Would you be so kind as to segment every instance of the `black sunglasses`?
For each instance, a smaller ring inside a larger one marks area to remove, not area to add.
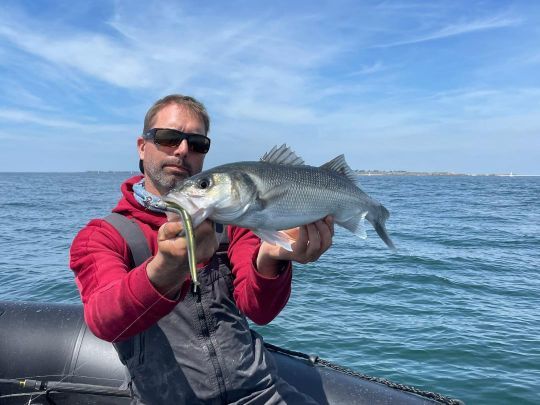
[[[143,134],[143,139],[150,139],[155,143],[162,146],[171,147],[178,147],[183,140],[187,140],[190,151],[206,154],[210,147],[210,138],[204,135],[187,133],[174,129],[160,128],[153,128]]]

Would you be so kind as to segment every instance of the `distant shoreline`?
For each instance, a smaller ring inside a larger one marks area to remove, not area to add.
[[[504,173],[492,173],[488,174],[482,173],[475,174],[446,172],[427,172],[401,171],[365,170],[353,170],[354,173],[359,176],[406,176],[429,177],[540,177],[540,174],[526,174]],[[86,171],[63,171],[37,172],[29,171],[25,172],[11,171],[0,171],[0,174],[83,174],[120,174],[137,175],[142,173],[135,171],[126,171],[104,170],[88,170]]]
[[[504,173],[472,174],[464,173],[442,172],[420,172],[398,171],[367,170],[353,170],[359,176],[452,176],[456,177],[460,176],[473,177],[481,176],[486,177],[539,177],[540,175],[518,174],[512,173]]]

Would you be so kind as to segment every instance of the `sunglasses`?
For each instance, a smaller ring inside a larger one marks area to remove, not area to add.
[[[168,147],[178,147],[183,140],[187,140],[189,150],[203,154],[207,153],[210,147],[210,138],[204,135],[188,133],[185,133],[175,129],[159,128],[153,128],[142,135],[144,139],[152,140],[156,144]]]

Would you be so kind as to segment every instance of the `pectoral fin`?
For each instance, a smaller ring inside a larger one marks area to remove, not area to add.
[[[258,236],[262,240],[273,245],[279,246],[288,251],[292,251],[292,241],[286,233],[282,231],[273,231],[267,230],[257,229],[253,230],[254,234]]]
[[[285,185],[277,185],[267,190],[263,193],[259,193],[257,197],[257,201],[260,205],[262,209],[266,208],[272,201],[276,201],[289,192],[289,188]]]

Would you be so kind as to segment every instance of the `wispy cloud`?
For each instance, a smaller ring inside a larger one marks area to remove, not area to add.
[[[0,34],[24,51],[34,54],[56,64],[72,67],[86,74],[116,85],[124,87],[144,87],[150,85],[151,70],[147,67],[129,46],[129,44],[120,44],[100,35],[75,34],[72,38],[58,38],[53,35],[39,35],[4,25],[0,30]]]
[[[63,119],[56,119],[45,117],[38,115],[34,112],[16,109],[0,109],[0,118],[5,122],[9,122],[31,124],[36,124],[47,127],[56,128],[81,128],[83,125]]]
[[[0,109],[0,119],[5,124],[12,123],[26,127],[31,126],[63,131],[68,130],[76,130],[76,132],[71,132],[71,137],[76,139],[79,135],[90,134],[102,134],[102,136],[108,136],[120,134],[131,134],[132,137],[136,133],[133,126],[122,124],[106,124],[93,122],[90,120],[81,121],[77,120],[71,120],[63,118],[52,118],[48,115],[39,114],[34,111],[23,110],[19,109]]]
[[[380,61],[378,61],[368,65],[366,65],[360,66],[360,68],[349,73],[350,74],[347,75],[352,76],[371,75],[372,74],[381,72],[387,69],[386,68]]]
[[[490,16],[490,17],[454,23],[448,24],[442,27],[421,33],[414,33],[408,38],[387,43],[380,44],[373,47],[377,48],[386,48],[414,44],[431,41],[483,31],[511,27],[518,25],[522,22],[522,19],[502,16]],[[408,36],[406,33],[402,36]]]
[[[276,111],[278,104],[290,104],[310,93],[310,79],[317,70],[340,51],[340,46],[333,44],[331,40],[318,42],[301,42],[295,38],[305,35],[297,27],[298,17],[283,16],[276,19],[267,19],[255,16],[243,21],[209,17],[201,37],[200,20],[185,14],[183,9],[170,4],[166,7],[154,9],[152,19],[144,12],[126,11],[125,15],[118,13],[111,18],[109,24],[119,35],[113,36],[100,33],[70,32],[67,27],[57,32],[51,29],[27,30],[23,27],[34,27],[41,24],[26,16],[27,24],[18,22],[16,27],[7,19],[1,22],[0,35],[20,49],[37,56],[57,66],[70,69],[88,77],[130,90],[149,89],[157,93],[172,89],[197,87],[201,93],[211,92],[208,87],[220,87],[222,96],[240,98],[246,101],[243,106],[254,105],[252,118],[259,120],[264,113],[269,118],[273,114],[266,114],[256,105],[260,100],[273,101],[276,105],[270,109]],[[227,103],[224,113],[237,110]],[[243,115],[248,115],[251,108],[243,109]],[[311,15],[313,23],[322,18]],[[150,25],[148,21],[160,21]],[[165,43],[161,38],[170,38]]]
[[[481,145],[488,136],[503,149],[508,146],[503,131],[531,140],[539,132],[540,100],[535,71],[539,16],[533,7],[500,5],[488,9],[479,3],[462,2],[436,3],[392,1],[359,3],[347,0],[325,5],[268,3],[250,4],[241,1],[210,5],[187,2],[127,2],[119,1],[82,8],[62,4],[61,10],[74,8],[53,20],[41,16],[28,4],[0,10],[0,87],[0,116],[3,137],[15,143],[21,127],[53,155],[53,151],[69,133],[73,151],[81,144],[88,155],[86,163],[107,168],[112,155],[99,150],[94,139],[107,143],[107,149],[123,155],[113,158],[115,166],[124,161],[128,169],[136,159],[134,148],[121,152],[124,144],[131,148],[145,111],[155,99],[173,91],[191,94],[205,101],[213,119],[212,135],[221,153],[207,157],[209,164],[246,158],[255,149],[262,153],[272,143],[289,142],[310,162],[322,162],[346,150],[354,167],[405,168],[426,159],[434,168],[438,161],[429,157],[430,152],[455,165],[466,146]],[[470,41],[445,41],[435,46],[404,47],[467,35]],[[461,162],[463,171],[472,162]],[[479,159],[479,165],[491,161]],[[513,65],[512,60],[526,61]]]

